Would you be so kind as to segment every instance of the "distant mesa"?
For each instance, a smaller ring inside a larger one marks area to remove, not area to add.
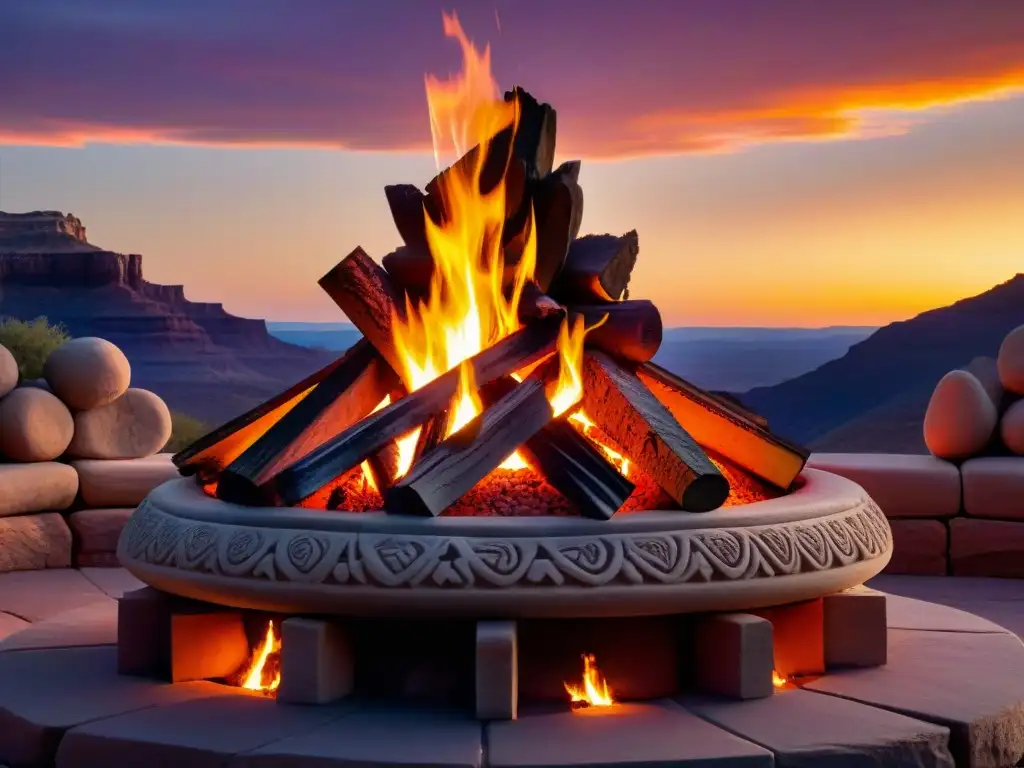
[[[189,302],[181,285],[158,285],[144,280],[141,255],[110,252],[88,242],[86,227],[76,216],[55,211],[35,211],[27,213],[0,213],[0,316],[29,320],[42,316],[65,326],[70,335],[107,338],[123,350],[131,364],[133,382],[162,396],[173,409],[210,422],[221,422],[248,409],[326,363],[330,353],[289,344],[269,335],[264,320],[241,318],[227,313],[220,303]]]

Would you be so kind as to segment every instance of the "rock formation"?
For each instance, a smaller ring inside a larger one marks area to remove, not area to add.
[[[71,335],[101,337],[121,347],[130,363],[132,379],[137,385],[158,393],[172,408],[215,424],[227,420],[293,383],[327,362],[328,353],[290,345],[269,335],[263,320],[240,318],[227,313],[220,304],[187,301],[183,286],[156,285],[143,280],[141,255],[113,253],[99,248],[87,242],[85,226],[74,216],[44,211],[25,214],[0,214],[0,315],[29,320],[41,316],[64,325]]]

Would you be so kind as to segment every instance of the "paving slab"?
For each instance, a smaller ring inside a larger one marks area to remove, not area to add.
[[[82,567],[79,572],[95,586],[112,598],[119,599],[126,592],[142,588],[147,586],[123,567],[110,568],[100,567]]]
[[[222,768],[235,753],[251,750],[285,738],[305,733],[340,717],[346,711],[336,706],[299,707],[281,704],[257,693],[234,688],[230,695],[220,695],[149,708],[81,725],[69,731],[60,743],[56,759],[56,768],[107,768],[111,766],[187,766],[191,768]]]
[[[30,626],[30,623],[19,617],[6,613],[0,612],[0,640],[5,638]]]
[[[117,603],[112,598],[101,602],[94,602],[82,607],[30,625],[0,641],[0,652],[21,650],[109,645],[117,643]]]
[[[869,581],[868,586],[883,591],[929,601],[942,603],[948,600],[973,600],[982,599],[1020,602],[1024,612],[1024,580],[1003,578],[946,576],[940,577],[900,575],[880,575]]]
[[[342,766],[433,766],[439,768],[478,768],[482,763],[482,727],[471,714],[396,708],[362,707],[306,734],[280,740],[246,753],[236,755],[228,764],[230,768],[338,768]]]
[[[66,731],[84,723],[140,709],[196,698],[205,698],[232,692],[227,687],[205,682],[171,685],[148,679],[118,675],[116,671],[116,649],[112,647],[83,647],[59,650],[23,651],[0,654],[0,763],[15,766],[52,765],[60,740]]]
[[[1008,633],[1007,629],[979,616],[954,608],[908,597],[889,594],[887,598],[887,626],[891,629],[938,631],[969,633]]]
[[[706,697],[684,697],[679,700],[688,710],[716,725],[772,751],[778,768],[849,768],[853,766],[912,766],[916,768],[954,768],[953,759],[948,749],[949,729],[853,701],[797,689],[784,689],[765,699],[738,702]]]
[[[1015,765],[1024,755],[1024,646],[1019,639],[1009,634],[942,632],[892,629],[889,633],[889,662],[885,667],[834,672],[802,686],[808,690],[835,695],[899,712],[914,718],[950,727],[950,750],[959,766],[982,766],[998,768]]]
[[[0,610],[33,622],[53,617],[65,612],[82,607],[92,602],[101,602],[109,599],[107,595],[76,570],[68,568],[0,573]]]
[[[617,704],[609,708],[595,708],[570,711],[566,709],[522,712],[517,721],[490,722],[486,727],[488,765],[494,768],[511,768],[515,766],[566,766],[594,768],[605,766],[641,766],[645,768],[685,766],[744,768],[774,765],[772,755],[769,751],[705,721],[673,701],[661,700],[652,702]]]

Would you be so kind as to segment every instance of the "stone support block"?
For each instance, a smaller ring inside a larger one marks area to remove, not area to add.
[[[823,617],[825,664],[828,669],[843,667],[872,667],[884,665],[887,660],[887,599],[885,594],[865,587],[858,587],[823,598]]]
[[[352,645],[344,627],[337,623],[320,619],[302,618],[288,618],[281,623],[281,681],[277,694],[278,701],[296,704],[325,704],[347,696],[352,692],[354,679],[354,655]]]
[[[766,619],[749,614],[732,613],[711,615],[698,619],[694,625],[695,684],[701,692],[741,699],[752,699],[770,697],[773,692],[772,672],[774,667],[773,636],[772,624]]]
[[[517,627],[515,621],[478,621],[476,629],[475,695],[477,719],[494,720],[515,720],[518,715],[518,650]]]

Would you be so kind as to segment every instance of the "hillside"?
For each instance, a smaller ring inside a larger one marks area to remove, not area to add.
[[[875,433],[880,444],[875,450],[897,450],[912,440],[911,431],[920,429],[921,402],[927,403],[927,395],[944,374],[978,356],[995,356],[1005,334],[1024,322],[1024,273],[979,295],[955,303],[879,329],[867,339],[851,347],[845,355],[799,377],[774,386],[753,389],[741,395],[744,404],[767,417],[775,431],[820,450],[865,450],[864,443]],[[858,427],[851,423],[862,417],[869,419]],[[897,423],[906,425],[895,432]],[[871,409],[881,409],[869,416]],[[878,420],[872,428],[870,419]]]
[[[268,334],[264,321],[232,316],[218,303],[199,303],[186,300],[183,286],[165,286],[147,282],[142,275],[142,256],[106,251],[88,242],[84,225],[75,217],[57,212],[41,211],[27,214],[0,213],[0,315],[29,320],[41,316],[64,325],[72,336],[102,336],[121,346],[132,365],[132,385],[150,389],[163,397],[172,408],[215,424],[252,407],[331,360],[330,353],[289,344]]]

